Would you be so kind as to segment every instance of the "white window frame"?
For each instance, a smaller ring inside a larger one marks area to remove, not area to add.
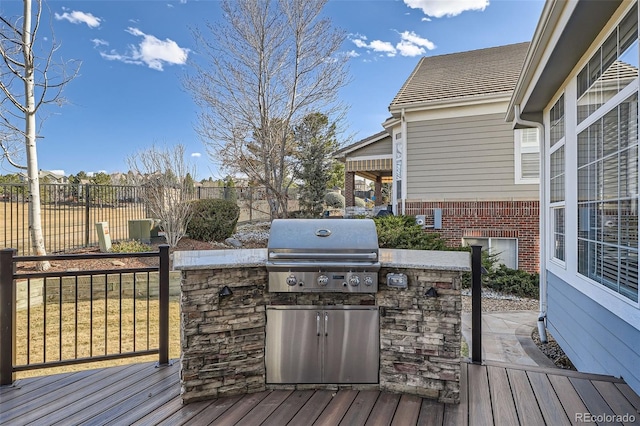
[[[535,178],[524,178],[522,175],[522,156],[525,154],[529,154],[533,153],[538,154],[538,162],[540,158],[540,138],[539,131],[533,128],[531,129],[518,129],[514,130],[514,141],[515,163],[515,184],[540,184],[540,167],[538,167],[538,176]],[[536,133],[538,143],[537,147],[527,146],[523,146],[523,135],[525,131],[535,131]]]
[[[493,248],[492,240],[507,240],[515,242],[514,252],[515,256],[515,268],[512,268],[517,270],[519,267],[518,256],[519,258],[519,243],[518,238],[508,237],[494,237],[472,236],[464,236],[463,239],[463,246],[469,246],[467,239],[483,240],[487,240],[488,249],[490,254],[495,254],[491,252]],[[494,253],[499,254],[500,253]]]
[[[547,251],[548,259],[562,269],[566,269],[567,249],[567,210],[566,206],[567,184],[567,153],[566,149],[567,121],[567,97],[565,93],[561,93],[554,101],[550,109],[549,114],[553,108],[562,99],[564,103],[563,107],[564,113],[563,118],[565,131],[563,136],[551,145],[550,138],[544,138],[547,142],[546,157],[547,169],[546,167],[547,175],[545,178],[547,183],[545,196],[547,201],[548,210],[547,245]],[[551,202],[551,156],[560,149],[565,149],[565,161],[563,167],[565,179],[564,184],[565,192],[562,201]],[[564,259],[555,257],[556,250],[555,249],[555,210],[560,208],[564,209],[564,227],[565,231],[564,252]]]
[[[566,197],[565,218],[566,222],[565,235],[566,265],[562,266],[559,262],[549,261],[550,256],[546,255],[546,264],[542,268],[563,280],[567,284],[613,313],[632,326],[640,329],[640,301],[636,302],[578,273],[577,242],[578,207],[577,202],[577,166],[576,162],[578,134],[609,110],[612,103],[618,104],[629,96],[630,92],[638,91],[639,80],[637,79],[602,106],[578,125],[577,120],[577,76],[592,56],[627,14],[637,3],[633,2],[617,14],[616,21],[607,26],[606,32],[602,32],[594,42],[593,48],[586,52],[566,80],[566,84],[559,88],[558,94],[547,106],[544,111],[545,137],[545,182],[549,182],[549,144],[550,110],[564,91],[566,97],[565,124],[565,172],[568,178],[565,184]],[[545,232],[547,252],[549,254],[553,246],[551,243],[553,234],[552,221],[547,221]],[[549,187],[544,194],[544,210],[549,218],[550,210]]]

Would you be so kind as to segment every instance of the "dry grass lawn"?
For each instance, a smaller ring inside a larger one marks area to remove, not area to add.
[[[135,307],[132,298],[94,300],[93,305],[88,301],[78,301],[78,314],[75,313],[75,303],[50,303],[32,307],[29,319],[26,310],[17,312],[16,349],[16,365],[23,365],[27,363],[27,353],[31,364],[43,362],[43,354],[46,354],[46,361],[62,360],[109,354],[130,352],[134,350],[158,349],[158,299],[150,300],[148,310],[146,298],[136,300]],[[16,378],[23,378],[147,361],[157,361],[157,354],[152,356],[136,357],[20,372],[16,373]],[[170,301],[169,336],[169,358],[175,359],[180,357],[180,313],[179,298],[175,297]]]

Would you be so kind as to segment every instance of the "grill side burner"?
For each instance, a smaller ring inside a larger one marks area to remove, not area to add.
[[[370,219],[276,219],[272,223],[268,246],[267,270],[269,271],[269,292],[338,292],[377,293],[379,264],[377,234],[374,222]]]

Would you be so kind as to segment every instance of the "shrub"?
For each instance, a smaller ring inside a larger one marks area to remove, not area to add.
[[[240,209],[236,203],[230,200],[216,199],[205,199],[193,201],[193,216],[187,226],[187,232],[190,238],[202,241],[222,241],[231,236],[235,229],[239,216]]]
[[[115,243],[111,246],[110,252],[117,253],[133,253],[148,252],[153,251],[150,246],[141,242],[137,240],[132,240],[128,241],[123,241]]]
[[[497,255],[491,255],[486,250],[482,250],[482,265],[486,272],[482,276],[482,286],[495,291],[522,297],[535,298],[539,298],[539,274],[534,274],[519,270],[509,268],[504,265],[497,263],[498,259]],[[465,288],[471,288],[471,273],[464,273],[462,279],[462,286]],[[462,249],[470,250],[469,246]]]
[[[412,249],[423,250],[446,250],[447,248],[445,240],[441,239],[439,234],[424,231],[420,225],[416,224],[414,216],[389,216],[380,216],[373,219],[376,225],[378,235],[379,245],[382,248]]]
[[[356,208],[357,207],[360,207],[365,208],[366,206],[365,200],[361,198],[357,197],[356,196],[354,200]]]
[[[345,197],[342,195],[336,192],[329,192],[325,194],[324,200],[328,207],[339,208],[344,208],[345,206]]]

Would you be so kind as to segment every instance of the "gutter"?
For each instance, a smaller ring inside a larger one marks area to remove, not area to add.
[[[546,216],[544,213],[544,203],[546,191],[546,179],[545,162],[543,159],[545,144],[544,139],[545,133],[543,124],[538,122],[522,119],[520,115],[520,104],[513,105],[514,119],[514,123],[529,128],[537,128],[540,136],[540,172],[539,195],[540,199],[539,204],[540,208],[539,221],[539,236],[540,240],[539,245],[540,269],[539,280],[539,302],[538,329],[541,342],[546,344],[548,340],[546,332],[545,324],[547,313],[547,291],[546,268],[546,243],[545,239],[546,227]]]

